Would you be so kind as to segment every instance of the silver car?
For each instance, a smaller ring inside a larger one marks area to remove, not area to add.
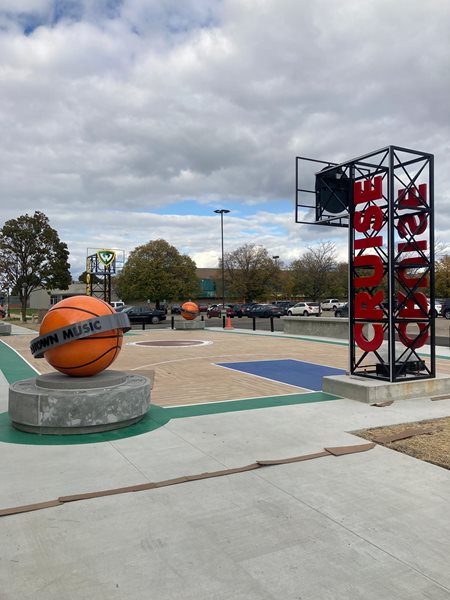
[[[313,302],[299,302],[289,309],[287,313],[288,316],[308,316],[312,315],[316,316],[320,316],[320,308],[319,303]]]

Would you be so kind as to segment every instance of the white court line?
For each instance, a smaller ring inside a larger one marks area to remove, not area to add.
[[[205,345],[212,345],[213,343],[212,341],[194,340],[175,340],[182,342],[186,341],[189,343],[186,345],[180,344],[179,346],[175,345],[171,346],[163,345],[159,346],[155,344],[160,340],[156,340],[154,343],[153,340],[151,346],[148,345],[148,341],[129,342],[125,345],[130,346],[134,346],[143,347],[148,349],[155,348],[164,348],[168,349],[181,348],[191,348],[199,347]]]
[[[223,358],[227,358],[232,357],[236,358],[236,356],[254,356],[253,352],[246,354],[242,354],[238,355],[234,354],[229,355],[207,356],[191,357],[187,357],[162,361],[156,363],[152,363],[133,368],[128,370],[136,370],[143,369],[149,367],[179,362],[197,360],[217,360]],[[210,364],[216,365],[215,361]],[[260,359],[263,360],[268,360],[266,359]]]
[[[168,409],[173,408],[193,406],[208,406],[218,404],[233,402],[238,402],[250,400],[258,400],[264,398],[275,398],[279,397],[305,395],[310,393],[310,391],[305,392],[293,392],[278,394],[271,394],[267,396],[259,396],[247,398],[242,398],[222,400],[214,401],[199,403],[193,403],[178,405],[180,404],[163,406],[159,406],[159,408]],[[312,390],[313,393],[317,391]],[[277,406],[273,407],[277,409]]]

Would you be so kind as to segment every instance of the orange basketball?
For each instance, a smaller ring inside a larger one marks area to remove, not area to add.
[[[122,345],[123,333],[121,329],[113,329],[76,340],[70,341],[62,345],[46,351],[44,355],[49,364],[57,370],[68,375],[78,377],[91,376],[107,368],[115,359],[119,353]],[[43,335],[63,327],[69,326],[85,320],[104,315],[115,314],[114,309],[107,303],[95,297],[89,296],[75,296],[61,301],[54,305],[47,313],[42,321],[39,333]]]
[[[200,311],[198,305],[193,302],[189,301],[184,303],[181,307],[181,314],[183,318],[187,320],[191,320],[195,319],[198,315]]]

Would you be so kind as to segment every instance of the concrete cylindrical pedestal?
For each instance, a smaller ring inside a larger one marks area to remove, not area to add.
[[[91,377],[69,377],[60,373],[52,373],[41,375],[34,378],[16,382],[9,387],[9,416],[14,427],[24,431],[43,434],[75,434],[101,432],[128,426],[140,420],[146,413],[150,405],[151,384],[149,379],[141,375],[132,375],[119,371],[107,370]]]

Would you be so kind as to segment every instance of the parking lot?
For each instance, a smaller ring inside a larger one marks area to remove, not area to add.
[[[450,320],[439,317],[435,320],[436,334],[436,345],[450,347]],[[253,319],[246,317],[240,318],[231,318],[231,324],[233,328],[253,330]],[[255,321],[255,329],[258,331],[271,331],[271,319],[257,318]],[[206,327],[219,327],[224,324],[221,317],[208,318],[202,314],[202,318],[206,321]],[[273,319],[273,331],[283,332],[283,317]],[[162,322],[157,325],[158,328],[171,328],[171,315],[168,315],[167,320]],[[309,318],[334,317],[333,311],[323,311],[321,317],[307,317]],[[142,325],[135,323],[132,328],[137,330],[142,329]],[[146,324],[144,328],[149,329],[156,326]],[[180,319],[180,315],[174,315],[174,319]]]

